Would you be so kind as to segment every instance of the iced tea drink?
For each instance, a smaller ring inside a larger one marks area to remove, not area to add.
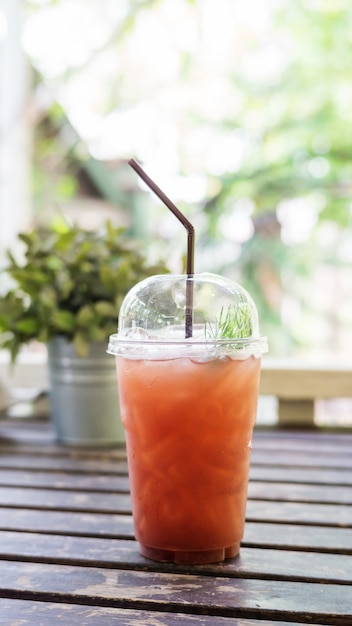
[[[250,339],[214,336],[214,325],[209,332],[209,322],[203,324],[204,309],[209,310],[209,298],[219,317],[224,305],[224,298],[219,302],[217,289],[206,287],[204,278],[200,288],[195,290],[195,311],[202,311],[201,315],[196,315],[195,336],[188,340],[180,340],[180,318],[170,315],[170,300],[164,309],[159,302],[168,299],[168,289],[162,285],[173,277],[164,278],[153,296],[132,296],[120,315],[122,327],[118,334],[110,338],[109,352],[116,355],[121,417],[125,429],[135,533],[143,555],[154,560],[194,564],[220,561],[238,554],[244,528],[252,433],[256,415],[263,341],[254,331]],[[171,290],[171,299],[176,302],[176,309],[183,308],[177,290]],[[158,316],[148,314],[152,308],[159,310]],[[249,300],[254,322],[256,312]]]
[[[130,475],[135,531],[143,555],[158,560],[198,563],[222,560],[238,554],[244,526],[252,431],[255,419],[259,382],[260,360],[252,356],[244,360],[218,359],[202,364],[186,358],[177,358],[170,360],[131,360],[117,356],[117,369],[119,382],[121,414],[126,436]]]

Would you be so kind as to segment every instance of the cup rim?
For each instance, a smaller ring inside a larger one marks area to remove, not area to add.
[[[134,339],[130,338],[125,335],[121,335],[115,333],[109,336],[109,342],[107,350],[108,354],[116,355],[121,353],[120,350],[124,347],[128,348],[146,347],[159,347],[166,348],[170,347],[175,348],[180,347],[191,350],[193,348],[205,347],[206,348],[227,348],[235,352],[240,352],[249,348],[254,348],[262,354],[268,351],[268,344],[267,337],[263,335],[259,336],[254,336],[242,338],[222,338],[210,339],[188,338],[172,340],[170,339],[141,339],[143,338]]]

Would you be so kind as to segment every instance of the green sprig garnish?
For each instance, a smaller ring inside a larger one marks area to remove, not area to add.
[[[222,307],[218,318],[214,324],[210,324],[207,330],[212,339],[229,339],[250,337],[253,331],[251,313],[247,302],[238,302],[236,305],[231,305],[226,308]]]

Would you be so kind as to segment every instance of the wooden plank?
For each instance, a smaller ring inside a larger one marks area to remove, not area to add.
[[[349,441],[344,447],[338,438],[321,439],[279,436],[270,439],[265,432],[253,454],[264,461],[252,464],[251,473],[259,479],[250,483],[245,535],[239,558],[222,564],[192,567],[158,564],[141,557],[133,537],[127,475],[116,471],[126,461],[122,455],[64,449],[51,457],[50,446],[36,455],[34,438],[26,447],[29,466],[4,468],[0,475],[4,482],[0,488],[0,585],[0,613],[3,620],[3,601],[17,603],[21,597],[27,607],[53,608],[49,623],[64,623],[68,615],[61,612],[61,607],[68,606],[84,612],[91,603],[90,613],[77,613],[77,623],[91,625],[91,616],[97,618],[96,626],[104,624],[100,617],[107,614],[106,623],[147,624],[157,626],[196,623],[203,624],[241,623],[245,626],[255,619],[261,624],[278,624],[280,620],[299,623],[351,624],[352,620],[350,599],[352,539],[351,475]],[[19,429],[18,444],[14,454],[0,453],[0,462],[22,459]],[[25,624],[45,624],[43,613],[32,612]],[[116,623],[106,610],[118,612]],[[16,621],[22,616],[13,609]],[[322,461],[330,458],[330,467]]]
[[[127,461],[123,460],[110,461],[104,460],[100,461],[66,458],[58,458],[21,455],[0,454],[0,469],[18,469],[28,471],[64,472],[88,473],[114,475],[128,475]],[[251,459],[252,467],[256,466],[275,467],[289,467],[313,469],[322,468],[322,470],[333,469],[349,472],[352,468],[352,455],[337,454],[333,457],[328,455],[310,455],[298,454],[294,452],[265,452],[253,449]]]
[[[180,613],[139,611],[130,609],[123,609],[100,606],[86,606],[70,604],[47,602],[40,602],[3,598],[0,602],[1,615],[7,620],[6,624],[13,626],[66,626],[70,624],[77,624],[81,626],[196,626],[264,626],[263,620],[240,618],[228,618],[219,616],[195,615]],[[298,622],[288,622],[265,620],[265,626],[301,626]]]
[[[117,513],[103,513],[99,511],[87,511],[83,508],[74,512],[70,510],[47,510],[26,508],[5,507],[0,507],[0,529],[37,530],[48,532],[66,532],[70,534],[77,534],[121,536],[122,529],[132,529],[132,519],[130,525],[127,520],[131,519],[130,515],[121,515]],[[326,526],[348,528],[352,528],[352,507],[324,504],[303,504],[292,502],[276,502],[257,500],[249,500],[247,504],[247,520],[253,522],[272,522],[284,524],[294,524]]]
[[[14,530],[74,535],[96,536],[100,536],[116,538],[120,537],[127,538],[133,538],[133,530],[132,517],[127,515],[92,513],[72,512],[61,511],[61,512],[46,510],[45,514],[40,510],[23,509],[0,507],[0,530]]]
[[[106,458],[83,457],[77,456],[78,458],[62,456],[57,457],[22,454],[7,453],[0,454],[0,469],[20,469],[32,471],[61,471],[84,472],[100,474],[127,474],[127,463],[125,459],[121,458],[112,459]],[[295,467],[343,469],[347,471],[352,469],[352,453],[337,450],[335,454],[323,453],[319,451],[314,454],[307,454],[303,451],[289,450],[261,450],[253,447],[251,458],[252,465],[259,465],[287,467]]]
[[[279,501],[291,501],[311,503],[328,503],[341,505],[344,504],[352,505],[352,489],[348,486],[339,486],[300,484],[295,484],[276,482],[267,482],[263,481],[259,482],[251,481],[249,484],[248,493],[249,499],[265,499]],[[1,488],[0,490],[0,498],[1,496]]]
[[[117,514],[131,512],[130,496],[123,494],[94,494],[87,492],[66,492],[48,490],[22,489],[1,487],[0,492],[0,504],[2,508],[15,507],[30,509],[65,511],[77,511],[87,513],[99,514],[112,513]],[[352,527],[352,507],[345,507],[340,504],[313,504],[308,501],[304,503],[285,501],[270,500],[270,493],[263,498],[263,493],[259,487],[256,500],[248,500],[247,507],[247,516],[249,520],[292,522]],[[278,486],[273,483],[273,492]],[[285,495],[284,489],[281,496]]]
[[[31,457],[70,458],[69,459],[97,461],[110,461],[126,459],[126,450],[124,445],[120,445],[113,448],[103,447],[91,448],[67,446],[63,444],[52,445],[48,444],[43,445],[35,443],[28,445],[22,441],[12,442],[7,439],[0,438],[0,452],[3,454],[8,454],[21,456],[24,455]]]
[[[25,531],[74,536],[104,537],[132,539],[134,535],[131,516],[123,515],[84,514],[64,512],[46,511],[44,516],[41,511],[23,509],[23,510],[0,508],[0,529],[7,530]],[[256,522],[246,521],[244,543],[248,545],[294,548],[310,549],[348,553],[352,553],[352,529],[340,527],[304,526],[286,523]]]
[[[278,423],[281,425],[291,426],[296,424],[301,426],[308,425],[313,426],[315,418],[315,398],[311,399],[284,398],[278,397]]]
[[[134,534],[131,516],[115,515],[101,515],[47,511],[44,516],[41,511],[8,509],[1,508],[0,513],[0,523],[3,530],[11,530],[50,533],[73,536],[104,537],[133,539]],[[304,526],[286,523],[258,522],[252,522],[248,520],[245,527],[244,543],[247,545],[309,549],[315,549],[323,551],[333,551],[348,554],[352,552],[352,529],[340,527]]]
[[[337,430],[332,428],[323,428],[315,427],[312,429],[301,429],[293,427],[290,429],[286,428],[282,428],[276,425],[270,426],[255,425],[254,432],[254,437],[273,442],[277,440],[299,440],[307,443],[316,441],[329,442],[347,442],[351,443],[352,439],[352,430],[347,428],[342,428]]]
[[[120,445],[109,448],[103,448],[91,449],[68,447],[57,442],[53,426],[50,420],[34,419],[6,419],[0,421],[0,449],[5,448],[15,451],[19,446],[26,451],[34,453],[47,451],[52,455],[70,454],[72,452],[77,455],[100,455],[117,456],[124,453],[124,445]],[[352,447],[352,429],[344,428],[337,432],[330,429],[306,429],[302,430],[273,427],[264,427],[260,425],[256,425],[254,430],[253,439],[257,445],[273,447],[277,441],[282,446],[299,446],[313,451],[317,448]]]
[[[260,393],[285,398],[294,398],[305,399],[325,397],[341,398],[352,396],[352,368],[348,365],[338,365],[318,363],[310,363],[306,360],[288,359],[269,359],[263,359],[261,375]]]
[[[53,490],[99,491],[129,493],[129,478],[125,475],[100,475],[84,473],[81,474],[64,472],[53,472],[17,470],[12,470],[2,469],[0,472],[0,485],[5,486],[41,488],[49,488]]]
[[[0,469],[23,469],[29,471],[61,471],[83,473],[81,472],[101,474],[118,474],[127,475],[127,462],[123,459],[110,460],[79,457],[75,458],[63,456],[57,457],[20,454],[4,453],[0,455]]]
[[[68,456],[72,453],[76,456],[103,456],[115,458],[125,454],[124,446],[120,445],[110,448],[90,449],[66,447],[56,441],[52,423],[41,420],[32,421],[26,420],[1,420],[0,425],[0,451],[6,451],[17,452],[21,447],[21,452],[31,454],[50,454],[50,456]],[[275,449],[278,444],[281,449],[297,448],[314,452],[318,450],[337,451],[345,450],[352,451],[352,434],[350,429],[346,428],[337,433],[327,429],[321,430],[316,428],[309,430],[299,431],[295,429],[266,427],[257,425],[254,430],[253,440],[255,447]]]
[[[5,425],[6,421],[0,422],[0,453],[9,453],[32,456],[48,456],[52,459],[56,457],[95,458],[104,459],[123,459],[125,455],[124,445],[109,449],[88,450],[83,449],[66,447],[55,442],[51,424],[42,423],[32,423],[26,426],[12,420],[10,424]],[[324,452],[331,454],[352,453],[352,436],[346,428],[343,433],[336,433],[324,430],[320,431],[316,429],[312,431],[306,430],[302,433],[296,430],[288,430],[284,427],[282,430],[264,429],[256,426],[253,437],[253,448],[259,450],[267,449],[274,452],[286,450],[295,450],[303,452],[319,453]]]
[[[0,487],[0,506],[14,506],[18,507],[62,510],[70,511],[74,510],[104,513],[108,512],[121,513],[129,513],[131,510],[131,503],[129,494],[113,493],[86,492],[64,491],[60,490],[7,487]]]
[[[114,448],[90,450],[66,447],[52,441],[53,435],[42,433],[41,428],[49,428],[45,423],[38,431],[37,424],[32,425],[31,443],[27,443],[22,429],[18,428],[21,424],[14,428],[13,424],[4,429],[4,422],[0,422],[0,452],[38,457],[43,455],[51,458],[60,457],[68,457],[105,460],[125,458],[125,450],[123,446]],[[340,434],[316,431],[310,431],[302,432],[282,430],[262,430],[255,429],[253,439],[253,448],[259,450],[266,449],[276,453],[285,450],[293,450],[315,454],[324,452],[334,454],[347,453],[352,452],[352,436],[347,433]],[[10,436],[15,430],[16,438]],[[40,443],[42,436],[44,440]]]
[[[55,434],[52,425],[46,419],[34,420],[25,418],[23,419],[8,419],[0,420],[0,445],[18,446],[19,443],[30,445],[34,441],[37,447],[49,446],[50,445],[59,449],[59,445],[55,438]]]
[[[316,427],[309,429],[290,429],[286,427],[276,427],[274,430],[270,427],[264,430],[256,428],[254,430],[252,442],[254,449],[269,450],[275,451],[280,450],[294,450],[312,454],[324,452],[331,454],[352,452],[352,437],[351,430],[346,428],[337,433],[330,430],[323,430]]]
[[[105,606],[124,607],[135,609],[167,611],[197,614],[217,615],[232,617],[247,617],[284,619],[286,614],[293,621],[323,622],[339,625],[352,623],[352,613],[349,586],[341,584],[323,584],[259,579],[215,577],[185,574],[133,571],[36,563],[0,561],[0,587],[2,597],[15,596],[29,600],[38,599],[45,601],[57,600],[64,602],[101,604]]]
[[[257,449],[275,451],[294,450],[313,454],[323,452],[335,454],[341,452],[352,452],[352,437],[348,434],[336,434],[325,432],[315,431],[305,431],[305,434],[296,430],[292,431],[288,431],[285,429],[273,431],[269,430],[267,431],[262,431],[255,430],[253,437],[253,446]]]
[[[126,456],[125,444],[119,444],[114,447],[104,447],[90,448],[69,446],[59,443],[52,442],[50,437],[42,440],[35,430],[32,434],[31,442],[27,444],[26,439],[21,439],[23,432],[19,430],[17,440],[10,437],[4,437],[4,433],[0,430],[0,453],[23,454],[30,456],[69,457],[74,458],[102,460],[124,459]],[[1,429],[1,419],[0,421],[0,427]]]
[[[258,464],[287,466],[304,467],[341,468],[348,470],[352,470],[352,455],[348,452],[338,452],[334,455],[326,454],[318,452],[315,454],[306,454],[305,452],[293,451],[268,451],[258,450],[254,448],[252,451],[252,464]]]
[[[129,493],[129,480],[127,475],[100,475],[84,473],[45,472],[40,470],[33,472],[23,470],[1,469],[0,474],[0,486],[44,488],[84,491],[118,492]],[[306,469],[267,467],[252,465],[250,472],[250,481],[256,484],[263,483],[282,483],[305,485],[316,485],[320,488],[327,488],[327,494],[330,489],[333,495],[335,492],[334,487],[352,486],[352,472],[341,469],[336,470]],[[265,489],[269,494],[272,487],[268,484]]]
[[[51,451],[54,454],[59,454],[63,451],[76,450],[74,451],[85,453],[89,450],[93,452],[118,454],[119,450],[125,448],[124,443],[109,444],[97,446],[96,448],[81,446],[66,445],[57,439],[56,432],[51,420],[38,418],[34,420],[26,418],[17,418],[13,419],[0,419],[0,447],[7,446],[12,449],[16,449],[19,445],[24,446],[29,452],[34,449],[42,450],[46,449]]]
[[[131,513],[131,501],[129,493],[90,491],[68,490],[44,488],[38,489],[9,486],[5,487],[0,487],[0,507],[16,507],[35,508],[45,510],[49,509],[53,510],[110,513]],[[331,487],[267,482],[250,482],[248,492],[249,500],[261,501],[263,507],[263,502],[301,502],[309,505],[313,503],[324,504],[337,504],[336,512],[341,511],[341,504],[352,505],[352,490],[348,487]],[[352,522],[352,508],[350,521]]]
[[[296,523],[329,526],[352,527],[352,507],[333,504],[314,504],[290,502],[278,502],[254,500],[247,501],[247,519],[251,521],[266,521],[286,523]]]
[[[17,469],[4,469],[0,470],[0,486],[16,486],[59,489],[90,491],[104,491],[111,492],[116,491],[128,493],[129,489],[129,480],[127,475],[113,474],[103,474],[68,472],[47,471],[39,470],[34,471]],[[270,467],[252,464],[250,471],[250,479],[254,482],[274,482],[334,486],[352,486],[352,472],[348,470],[338,469],[304,468],[299,469],[292,467],[285,468],[279,467]]]
[[[245,530],[242,544],[246,546],[271,547],[301,550],[301,551],[312,550],[345,554],[352,554],[352,529],[339,527],[305,526],[285,523],[285,524],[267,522],[263,523],[247,521],[245,525]]]
[[[352,486],[352,471],[341,468],[337,469],[311,468],[281,467],[270,467],[262,465],[256,465],[252,463],[250,470],[250,479],[254,481],[266,481],[275,482],[279,480],[291,483],[299,483],[303,484],[308,483],[313,484],[336,485],[348,485]]]
[[[53,563],[71,565],[90,565],[96,567],[104,567],[150,571],[188,572],[189,566],[170,564],[158,564],[144,558],[139,554],[138,545],[135,541],[74,537],[62,537],[55,535],[28,533],[2,532],[0,536],[0,559],[7,560]],[[240,557],[218,564],[193,566],[193,573],[230,577],[237,576],[260,578],[285,579],[300,581],[340,583],[349,583],[352,578],[352,560],[349,556],[311,552],[302,553],[297,551],[241,547]]]

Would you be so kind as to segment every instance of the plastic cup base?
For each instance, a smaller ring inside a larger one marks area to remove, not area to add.
[[[235,557],[239,553],[240,547],[240,542],[238,542],[229,547],[212,550],[196,551],[178,551],[155,548],[140,544],[140,551],[143,556],[149,559],[161,562],[167,562],[183,564],[201,564],[221,562],[227,559]]]

